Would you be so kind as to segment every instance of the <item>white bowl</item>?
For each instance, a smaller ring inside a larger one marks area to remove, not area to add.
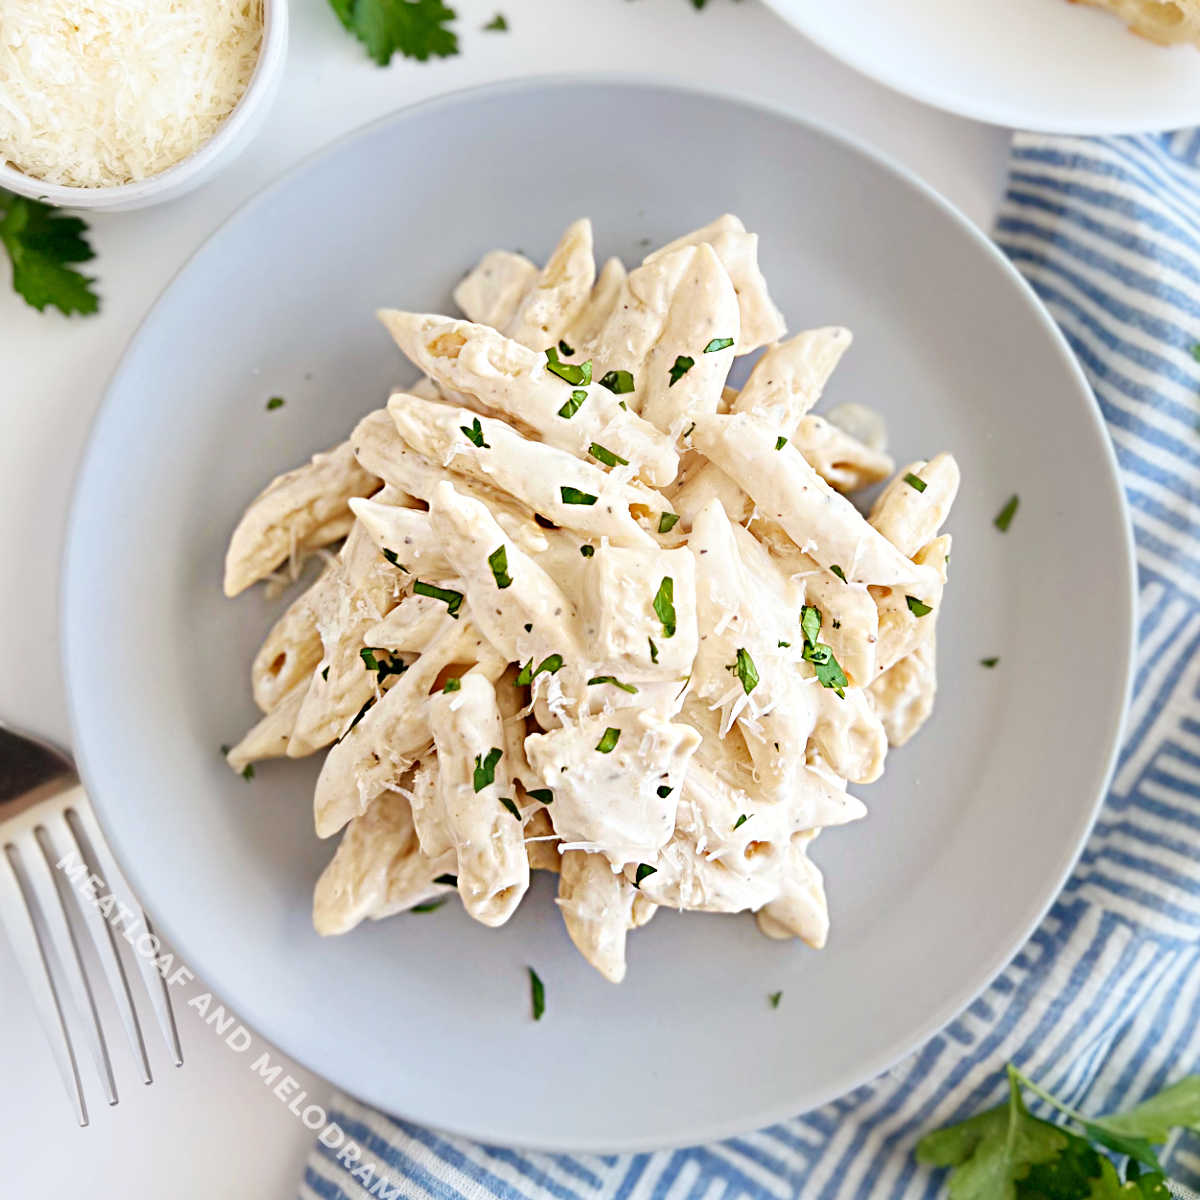
[[[286,0],[263,0],[264,25],[258,63],[242,97],[212,138],[174,166],[144,180],[107,187],[76,187],[45,182],[0,162],[0,188],[60,207],[112,211],[129,210],[146,207],[181,195],[207,181],[235,159],[257,134],[277,93],[285,65],[288,35],[288,9]]]

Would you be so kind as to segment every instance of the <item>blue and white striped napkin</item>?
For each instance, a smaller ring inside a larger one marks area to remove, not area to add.
[[[998,1070],[1010,1059],[1084,1112],[1126,1106],[1200,1065],[1200,130],[1172,134],[1096,139],[1016,135],[1009,187],[996,228],[996,239],[1044,300],[1086,369],[1115,445],[1133,518],[1140,576],[1140,646],[1131,716],[1111,792],[1078,866],[1046,920],[1001,976],[963,1015],[892,1071],[820,1110],[747,1136],[704,1147],[649,1155],[573,1156],[516,1152],[439,1135],[336,1097],[328,1115],[364,1149],[362,1162],[338,1162],[335,1150],[316,1145],[300,1188],[301,1200],[356,1200],[393,1196],[480,1200],[554,1196],[562,1200],[729,1200],[769,1197],[839,1200],[935,1196],[942,1181],[913,1161],[912,1148],[922,1131],[997,1103],[1005,1087]],[[1168,1147],[1169,1171],[1182,1181],[1200,1182],[1200,1148],[1194,1142]]]

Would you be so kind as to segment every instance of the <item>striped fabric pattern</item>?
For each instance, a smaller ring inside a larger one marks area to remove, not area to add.
[[[1013,143],[1009,186],[996,227],[996,239],[1048,306],[1087,371],[1116,448],[1135,528],[1140,580],[1140,648],[1131,716],[1110,795],[1075,872],[1044,923],[993,985],[955,1021],[895,1069],[822,1109],[741,1138],[681,1151],[607,1157],[534,1154],[472,1144],[389,1118],[337,1096],[329,1114],[363,1149],[370,1174],[318,1143],[299,1189],[302,1200],[359,1200],[380,1196],[584,1200],[728,1200],[763,1197],[829,1199],[935,1197],[943,1181],[913,1162],[912,1147],[922,1131],[997,1103],[1005,1089],[999,1070],[1010,1059],[1085,1112],[1128,1105],[1200,1065],[1200,134],[1199,130],[1149,136],[1093,139],[1017,134]],[[1165,1160],[1179,1181],[1200,1186],[1200,1138],[1171,1143]]]

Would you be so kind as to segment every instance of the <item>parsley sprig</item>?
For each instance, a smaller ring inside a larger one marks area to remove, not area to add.
[[[81,218],[67,216],[50,206],[0,189],[0,242],[11,261],[13,289],[31,306],[43,312],[48,304],[66,315],[76,314],[89,315],[98,311],[99,298],[92,288],[95,279],[83,275],[68,265],[90,261],[95,255],[86,239],[87,226]]]
[[[829,646],[818,641],[823,615],[815,606],[805,605],[801,613],[801,627],[804,640],[803,658],[810,663],[821,686],[831,689],[841,698],[845,697],[845,689],[848,685],[848,679]]]
[[[394,52],[424,63],[431,57],[449,57],[458,54],[457,35],[447,26],[457,14],[440,0],[329,0],[331,7],[345,28],[362,42],[371,58],[380,66],[387,66]]]

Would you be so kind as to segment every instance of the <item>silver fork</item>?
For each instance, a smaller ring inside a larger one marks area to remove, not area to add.
[[[67,991],[109,1105],[118,1103],[116,1085],[93,988],[76,936],[75,927],[81,923],[87,930],[145,1083],[154,1082],[145,1042],[115,932],[135,944],[152,929],[112,857],[70,758],[39,739],[21,735],[0,723],[0,919],[32,993],[36,1009],[81,1126],[88,1125],[88,1112],[79,1068],[60,992]],[[134,951],[133,956],[160,1029],[176,1066],[182,1065],[182,1054],[167,985],[150,955]],[[87,864],[87,876],[99,877],[114,902],[115,916],[107,916],[74,886],[58,863],[70,862],[76,879],[87,878],[78,863]]]

